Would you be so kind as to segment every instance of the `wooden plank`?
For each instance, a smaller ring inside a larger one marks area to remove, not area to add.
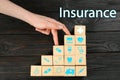
[[[120,10],[120,4],[119,6],[120,1],[118,0],[113,0],[115,1],[111,0],[91,0],[93,1],[86,0],[82,1],[84,0],[81,1],[81,0],[72,1],[74,0],[49,0],[51,1],[47,0],[40,1],[30,0],[32,1],[26,0],[20,0],[22,1],[14,0],[10,0],[17,4],[31,11],[36,12],[42,12],[55,11],[59,11],[58,7],[59,8],[61,6],[71,9],[113,9]]]
[[[120,15],[120,11],[119,9],[120,5],[118,4],[120,1],[118,0],[100,0],[95,0],[91,1],[85,0],[83,1],[79,0],[75,1],[71,0],[61,0],[63,1],[56,0],[58,1],[51,0],[50,2],[47,0],[40,1],[32,0],[31,1],[27,0],[11,0],[14,2],[17,4],[18,4],[35,13],[41,14],[47,16],[48,16],[64,23],[69,29],[72,33],[74,25],[79,24],[83,24],[87,26],[87,31],[120,31]],[[117,18],[113,19],[103,19],[105,18],[99,19],[91,19],[87,18],[81,19],[77,18],[73,19],[63,18],[64,19],[59,18],[59,6],[62,6],[68,9],[73,9],[71,8],[78,9],[86,9],[84,8],[91,9],[109,9],[114,9],[118,10],[117,14]],[[38,34],[38,33],[34,31],[34,28],[26,23],[16,19],[3,15],[0,14],[0,34]],[[49,11],[49,10],[54,10],[50,12]],[[42,10],[46,12],[39,11]],[[81,5],[84,4],[86,5]],[[52,9],[49,9],[50,8]]]
[[[0,34],[39,34],[39,32],[35,31],[34,27],[30,25],[29,24],[15,18],[0,14]],[[59,15],[56,13],[43,13],[40,15],[43,15],[53,18],[57,20],[59,20],[59,16],[58,18]]]
[[[99,31],[99,32],[103,31],[101,32],[105,31],[103,32],[110,31],[120,31],[120,12],[117,13],[117,18],[113,19],[103,19],[105,18],[99,19],[87,19],[89,18],[81,19],[79,18],[75,19],[61,18],[60,20],[59,15],[59,13],[46,13],[44,14],[43,12],[44,15],[49,16],[52,18],[56,19],[56,20],[60,21],[65,24],[72,34],[73,32],[74,26],[77,24],[82,24],[87,26],[87,32],[94,32]],[[38,34],[40,33],[35,31],[33,26],[31,26],[28,24],[24,22],[14,18],[9,17],[4,15],[0,15],[0,34]]]
[[[67,80],[114,80],[118,80],[120,79],[119,74],[120,76],[120,57],[119,59],[120,53],[120,37],[119,39],[120,31],[120,21],[120,4],[119,6],[120,0],[91,0],[93,1],[85,0],[75,0],[77,1],[71,0],[56,0],[58,1],[53,0],[47,1],[49,0],[41,0],[43,1],[34,0],[28,1],[30,0],[12,0],[12,1],[21,6],[33,12],[40,14],[46,15],[61,21],[61,22],[65,23],[71,32],[73,31],[73,26],[76,24],[85,24],[87,27],[87,57],[88,73],[88,77],[65,78],[57,77],[30,77],[29,73],[30,67],[30,65],[37,64],[35,65],[40,65],[40,56],[44,54],[52,54],[52,49],[53,43],[52,38],[51,36],[47,36],[40,34],[37,32],[35,32],[33,27],[21,21],[7,16],[1,15],[0,16],[0,80],[40,80],[38,79],[45,80],[62,80],[60,79]],[[117,15],[118,17],[114,19],[87,19],[89,18],[83,19],[59,19],[59,15],[58,11],[59,6],[62,6],[69,9],[115,9],[118,11]],[[59,37],[60,43],[63,44],[63,33],[60,32]]]
[[[41,56],[37,56],[39,55],[35,56],[25,56],[27,57],[23,56],[19,57],[18,55],[18,57],[14,56],[4,57],[0,57],[0,73],[11,73],[9,72],[16,73],[24,73],[29,72],[30,66],[31,65],[41,65]],[[120,72],[120,67],[119,69],[120,63],[120,57],[119,59],[120,53],[109,53],[109,56],[108,53],[97,53],[95,54],[87,54],[87,58],[88,72],[92,72],[93,69],[93,71],[95,70],[99,70],[100,68],[100,71],[113,71],[113,72],[115,71]],[[90,73],[89,75],[91,75]],[[116,67],[113,67],[114,66]]]
[[[60,79],[65,80],[74,80],[72,79],[77,80],[97,80],[95,79],[99,80],[103,79],[101,80],[108,80],[106,79],[111,80],[115,80],[119,79],[119,76],[114,76],[114,74],[112,78],[112,75],[108,76],[106,76],[103,74],[104,75],[103,77],[101,73],[100,77],[99,75],[95,76],[87,77],[88,78],[80,77],[31,77],[27,74],[26,73],[22,74],[16,74],[18,73],[14,74],[14,73],[10,75],[10,74],[2,74],[1,76],[1,80],[20,80],[18,79],[27,80],[40,80],[38,79],[43,80],[62,80]],[[4,75],[5,75],[7,76],[5,77]],[[102,73],[103,73],[103,72],[102,71]]]
[[[50,36],[46,36],[41,34],[42,35],[1,35],[0,38],[1,36],[0,43],[0,53],[1,57],[3,55],[16,56],[14,55],[18,56],[17,55],[21,56],[19,55],[25,55],[23,54],[28,55],[37,55],[35,54],[39,55],[43,53],[44,54],[46,54],[51,53],[52,49],[53,42],[52,37],[50,39]]]
[[[113,9],[120,10],[120,4],[119,6],[120,1],[118,0],[113,0],[115,1],[111,0],[91,0],[93,1],[85,0],[74,0],[76,1],[72,0],[64,0],[65,2],[64,3],[64,7],[66,7],[70,9],[104,9],[102,10],[107,9]],[[84,4],[84,5],[83,6],[83,4]]]
[[[14,73],[18,73],[16,72],[21,73],[27,73],[25,72],[29,73],[30,67],[32,65],[40,65],[41,63],[40,59],[41,61],[41,56],[32,56],[22,57],[18,57],[14,56],[16,57],[0,57],[0,73],[12,73],[10,72]]]
[[[0,73],[1,77],[0,79],[3,80],[20,80],[18,79],[27,80],[40,80],[38,79],[43,80],[62,80],[60,79],[65,80],[74,80],[72,79],[77,80],[84,80],[84,78],[78,77],[77,78],[73,77],[30,77],[28,73],[21,73],[23,74],[17,73],[14,73],[10,74],[1,74]],[[5,75],[6,75],[6,76],[5,77]]]
[[[54,11],[55,12],[60,10],[57,8],[63,4],[63,0],[41,0],[43,1],[35,0],[30,0],[32,1],[26,0],[20,0],[22,1],[14,0],[10,0],[13,2],[28,10],[36,13],[46,12],[50,11],[49,12],[53,11],[52,12]]]
[[[23,56],[34,55],[49,54],[53,54],[52,50],[53,46],[53,41],[51,36],[46,36],[41,34],[39,35],[0,35],[0,56],[20,56],[25,55]],[[120,50],[119,45],[120,47],[120,37],[119,39],[120,32],[97,32],[93,33],[87,33],[87,51],[88,53],[105,52],[119,52]],[[62,33],[61,36],[59,38],[60,44],[63,44],[63,39],[64,35]]]
[[[94,53],[99,52],[119,52],[119,44],[120,46],[119,41],[119,32],[97,32],[93,33],[87,33],[87,41],[86,39],[87,43],[87,51],[90,52]]]
[[[115,79],[119,79],[120,70],[119,65],[120,67],[120,57],[119,59],[120,53],[99,53],[97,54],[87,54],[88,71],[88,77],[84,78],[81,78],[82,80],[86,79],[84,80],[93,80],[91,79],[96,80],[96,79],[98,80],[102,79],[103,80],[109,79],[110,80]],[[32,77],[29,76],[30,65],[33,64],[40,65],[40,57],[38,56],[27,56],[25,57],[0,57],[0,73],[1,77],[0,79],[8,80],[6,79],[10,78],[10,80],[14,79],[16,80],[18,78],[24,80],[29,78],[29,80],[38,79],[43,79],[41,80],[48,79],[48,77],[41,77],[43,78],[37,77],[38,78]],[[54,78],[56,77],[49,77],[52,80],[52,79],[56,79],[59,80],[59,78],[58,77]],[[70,79],[70,80],[73,78],[63,78],[63,80]],[[78,77],[76,77],[75,80],[79,80],[80,78]]]

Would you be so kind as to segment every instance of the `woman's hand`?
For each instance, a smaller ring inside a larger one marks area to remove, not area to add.
[[[33,16],[31,16],[31,21],[30,19],[28,23],[35,27],[35,30],[44,34],[49,35],[50,33],[51,32],[53,36],[54,44],[56,45],[60,44],[58,42],[58,35],[57,31],[59,30],[63,30],[65,33],[69,35],[70,33],[68,29],[67,29],[65,25],[51,18],[44,16],[36,14],[33,14]]]
[[[17,18],[26,22],[30,24],[35,27],[35,30],[47,35],[51,34],[49,33],[51,32],[53,36],[53,38],[55,45],[58,45],[58,39],[57,30],[63,30],[66,34],[70,34],[70,33],[64,24],[61,23],[55,20],[48,17],[43,16],[36,14],[33,13],[15,4],[8,0],[1,0],[0,5],[0,13],[4,14]]]

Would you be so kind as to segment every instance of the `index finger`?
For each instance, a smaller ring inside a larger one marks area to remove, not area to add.
[[[66,33],[64,34],[70,35],[71,34],[65,25],[64,24],[62,30]]]

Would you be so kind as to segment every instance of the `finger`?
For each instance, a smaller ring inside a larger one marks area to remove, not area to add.
[[[62,24],[60,22],[56,21],[56,20],[49,17],[43,16],[42,15],[43,18],[50,22],[54,22],[58,24]]]
[[[52,29],[62,29],[63,28],[63,24],[56,20],[48,17],[45,17],[46,20],[51,23],[56,27]]]
[[[45,19],[46,19],[47,22],[48,20],[48,24],[45,26],[49,26],[49,29],[58,29],[56,30],[60,29],[63,29],[64,26],[65,25],[56,20],[45,16],[41,16]]]
[[[53,22],[49,22],[49,20],[46,25],[47,27],[48,25],[48,29],[55,29],[59,30],[63,28],[63,26],[57,26],[57,24]]]
[[[47,19],[48,21],[56,23],[56,24],[63,25],[62,23],[54,19],[47,17]]]
[[[70,35],[71,34],[67,28],[64,24],[58,25],[60,24],[53,23],[55,24],[61,29],[66,33],[64,34]]]
[[[56,45],[60,44],[58,42],[58,35],[57,30],[51,30],[51,32],[53,36],[53,40],[55,45]]]
[[[43,16],[47,21],[51,23],[56,24],[56,26],[52,26],[54,27],[50,29],[58,29],[58,28],[63,30],[66,34],[70,35],[70,32],[69,31],[64,24],[63,24],[58,21],[57,21],[54,19],[47,17]],[[57,26],[59,27],[56,27]]]
[[[61,23],[53,19],[52,18],[50,22],[51,22],[55,24],[61,29],[64,27],[64,24]]]
[[[65,25],[64,24],[62,30],[66,33],[64,34],[70,35],[71,34]]]
[[[48,29],[42,29],[36,28],[36,31],[40,32],[44,34],[49,35],[50,34],[50,30]]]
[[[68,35],[70,35],[70,33],[66,26],[63,24],[53,19],[50,18],[48,19],[51,23],[51,21],[55,24],[61,29]]]

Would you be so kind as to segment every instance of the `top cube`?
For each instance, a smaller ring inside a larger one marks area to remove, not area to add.
[[[84,25],[75,25],[74,32],[75,35],[86,35],[86,26]]]

